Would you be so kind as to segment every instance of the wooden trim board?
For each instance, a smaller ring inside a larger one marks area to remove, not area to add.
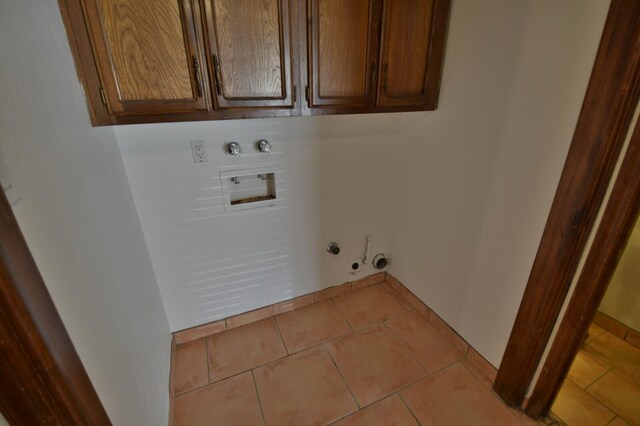
[[[532,380],[568,292],[571,283],[604,197],[626,136],[638,100],[640,71],[640,2],[633,0],[612,0],[587,90],[562,175],[516,320],[493,388],[508,405],[520,405]]]
[[[539,378],[532,393],[525,411],[533,417],[539,417],[549,410],[567,374],[600,304],[637,220],[640,209],[640,123],[637,123],[619,173],[575,289]]]
[[[10,424],[21,425],[54,424],[87,425],[111,425],[110,421],[84,368],[60,317],[21,232],[4,192],[0,190],[0,375],[0,410]]]

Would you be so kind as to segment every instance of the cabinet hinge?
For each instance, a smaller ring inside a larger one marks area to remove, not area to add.
[[[305,88],[305,99],[308,103],[310,99],[310,90],[308,84]]]
[[[101,87],[100,86],[99,91],[102,103],[105,105],[107,105],[107,102],[105,93],[103,88]]]

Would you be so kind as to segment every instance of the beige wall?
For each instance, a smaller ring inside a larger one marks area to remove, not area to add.
[[[397,166],[401,178],[396,195],[391,271],[494,365],[499,365],[526,285],[575,127],[609,5],[607,0],[574,0],[566,1],[536,0],[498,2],[454,1],[440,106],[437,112],[420,116],[397,143]]]
[[[168,421],[168,379],[171,335],[112,127],[92,129],[56,0],[0,1],[0,150],[13,177],[17,195],[21,198],[13,208],[22,231],[50,293],[91,380],[114,425],[166,425]]]
[[[172,329],[205,322],[205,315],[196,316],[197,308],[219,302],[214,293],[237,275],[239,282],[253,281],[229,303],[223,301],[211,311],[213,316],[253,308],[351,279],[344,266],[349,259],[362,256],[367,235],[373,235],[378,249],[390,252],[390,270],[494,364],[499,364],[522,297],[580,109],[609,4],[608,0],[455,0],[453,4],[439,109],[433,112],[251,120],[224,122],[122,126],[115,130]],[[231,216],[219,213],[218,170],[271,161],[282,162],[287,201],[286,209]],[[279,274],[262,280],[251,266],[239,267],[278,242],[279,257],[266,265]],[[210,153],[210,163],[197,166],[191,161],[188,140],[203,139]],[[277,143],[271,160],[257,154],[250,144],[263,136]],[[223,144],[231,139],[248,145],[241,160],[223,155]],[[323,252],[332,239],[340,242],[344,250],[337,258]],[[188,293],[195,285],[208,287]]]
[[[600,306],[600,310],[615,319],[636,330],[640,330],[640,220],[636,225],[632,233],[602,302]]]

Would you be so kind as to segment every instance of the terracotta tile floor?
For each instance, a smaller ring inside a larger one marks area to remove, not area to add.
[[[552,408],[553,414],[568,425],[598,426],[603,425],[640,425],[640,350],[595,325],[591,325],[587,337],[571,368],[567,378]]]
[[[190,425],[367,425],[399,426],[404,425],[521,425],[530,423],[505,406],[489,389],[490,382],[469,365],[464,351],[455,345],[422,315],[397,299],[381,283],[265,319],[177,346],[176,350],[173,406],[175,426]]]

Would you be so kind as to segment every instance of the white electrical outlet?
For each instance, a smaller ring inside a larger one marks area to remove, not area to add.
[[[194,140],[190,142],[194,163],[202,163],[208,161],[206,151],[204,145],[204,140]]]

